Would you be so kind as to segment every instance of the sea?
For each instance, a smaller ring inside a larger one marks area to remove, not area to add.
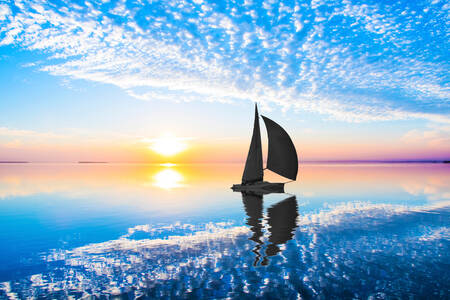
[[[284,193],[262,195],[232,191],[230,187],[241,180],[243,164],[184,164],[54,163],[0,164],[0,299],[311,299],[450,299],[450,164],[435,163],[301,163],[297,180],[286,184]],[[288,181],[266,170],[267,180],[274,182]]]

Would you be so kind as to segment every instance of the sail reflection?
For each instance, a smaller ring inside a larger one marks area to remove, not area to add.
[[[268,216],[269,230],[271,235],[268,241],[272,243],[267,247],[266,252],[267,256],[272,256],[278,253],[281,250],[278,246],[283,244],[292,239],[294,232],[295,228],[297,227],[296,220],[298,216],[297,208],[298,208],[296,197],[292,196],[274,205],[268,209]]]
[[[261,260],[261,265],[267,265],[269,261],[268,257],[273,256],[280,252],[280,248],[279,246],[284,244],[288,241],[293,238],[294,232],[297,225],[296,220],[298,216],[298,207],[295,195],[290,197],[289,197],[268,208],[268,214],[267,219],[269,227],[268,229],[270,236],[268,240],[270,244],[266,246],[264,258],[261,254],[261,250],[264,245],[263,238],[263,226],[262,222],[263,216],[263,195],[259,194],[242,192],[242,197],[245,211],[248,217],[246,224],[250,226],[250,229],[254,234],[248,239],[256,243],[252,251],[256,254],[256,255],[253,265],[256,267]]]
[[[156,173],[153,177],[154,181],[154,185],[163,189],[165,189],[169,190],[175,188],[182,187],[183,185],[182,183],[184,179],[182,175],[177,171],[173,169],[168,168],[163,170]]]

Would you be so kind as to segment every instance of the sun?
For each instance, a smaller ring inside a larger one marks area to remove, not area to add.
[[[151,149],[157,153],[164,156],[172,156],[177,154],[187,149],[187,145],[184,138],[180,138],[176,137],[171,134],[167,134],[159,138],[154,139],[151,144],[150,149]]]

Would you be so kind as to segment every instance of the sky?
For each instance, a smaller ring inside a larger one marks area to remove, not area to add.
[[[301,160],[375,160],[450,159],[450,105],[449,70],[450,4],[445,1],[352,1],[348,0],[330,1],[140,1],[6,1],[0,0],[0,160],[21,160],[43,162],[94,160],[121,162],[210,162],[214,161],[237,162],[245,160],[252,130],[254,102],[258,103],[261,113],[280,123],[291,135]],[[161,156],[152,150],[152,142],[169,133],[186,146],[186,150],[170,158]],[[262,124],[263,144],[267,146],[265,130]]]

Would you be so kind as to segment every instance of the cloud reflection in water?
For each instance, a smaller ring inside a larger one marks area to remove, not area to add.
[[[127,234],[116,240],[93,244],[65,251],[56,251],[42,257],[50,266],[48,272],[34,275],[27,279],[2,284],[2,292],[21,297],[35,297],[47,295],[57,298],[72,296],[79,297],[88,295],[127,294],[131,296],[165,297],[246,298],[250,293],[258,297],[294,298],[298,296],[304,297],[343,298],[427,297],[444,298],[448,290],[449,275],[445,268],[450,252],[448,224],[450,215],[449,204],[413,210],[400,206],[355,204],[350,203],[337,206],[326,212],[302,214],[297,218],[299,226],[292,240],[280,249],[279,255],[273,256],[268,265],[263,267],[253,267],[254,256],[253,252],[255,231],[251,232],[247,226],[235,226],[231,223],[208,223],[197,225],[175,223],[164,226],[143,225],[131,228]],[[161,239],[146,238],[137,240],[132,237],[138,232],[150,235],[156,231],[167,231],[167,238]],[[260,239],[276,245],[277,241],[260,235]],[[169,233],[182,231],[185,235],[173,235]],[[254,219],[247,222],[252,226]]]

